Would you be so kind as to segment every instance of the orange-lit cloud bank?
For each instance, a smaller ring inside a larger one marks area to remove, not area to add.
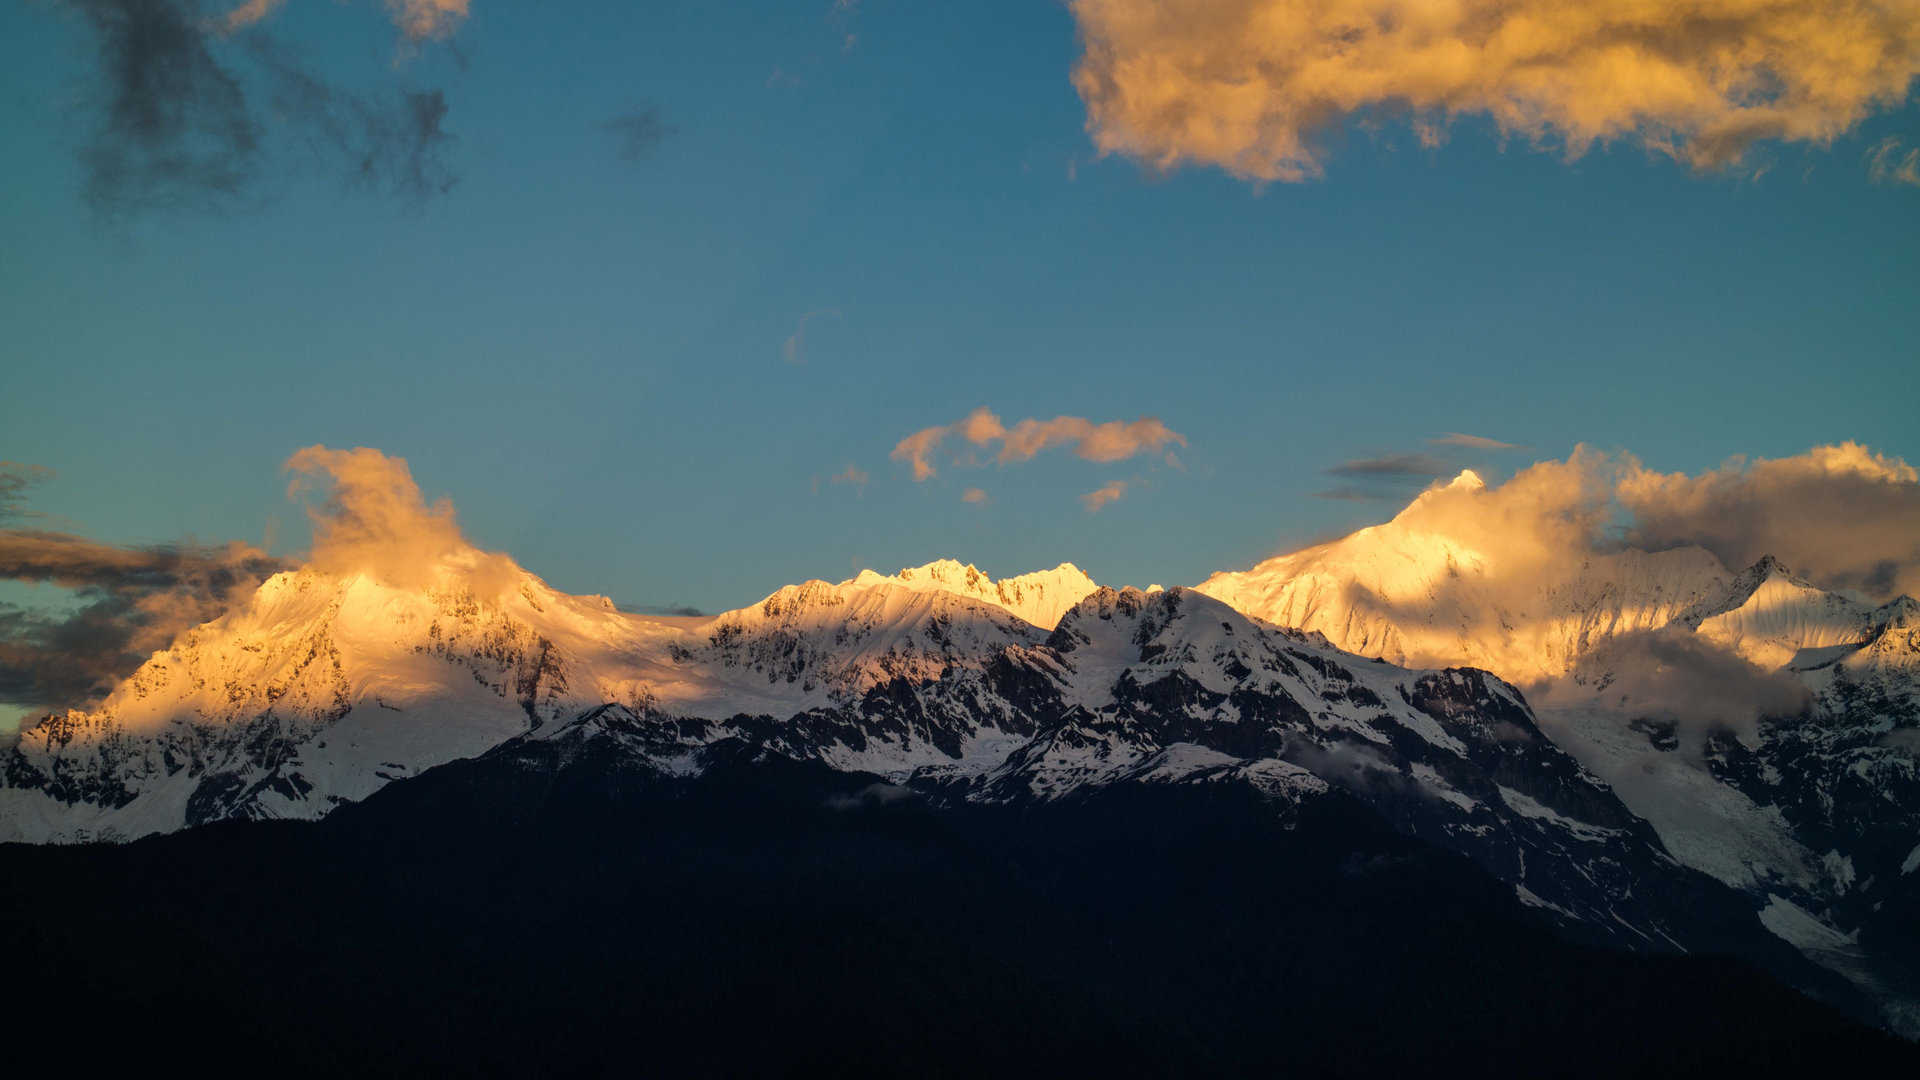
[[[1487,115],[1505,132],[1579,154],[1601,141],[1632,140],[1701,168],[1727,164],[1761,138],[1827,143],[1872,112],[1904,101],[1920,68],[1920,0],[1070,0],[1085,50],[1072,78],[1089,110],[1088,126],[1101,151],[1127,154],[1166,169],[1188,162],[1218,166],[1248,179],[1297,181],[1321,176],[1327,156],[1318,136],[1356,112],[1408,114],[1423,142],[1436,145],[1455,116]]]
[[[1834,645],[1859,630],[1859,607],[1920,591],[1920,473],[1903,461],[1845,442],[1781,459],[1738,459],[1697,475],[1656,473],[1632,456],[1579,448],[1565,460],[1532,464],[1501,486],[1487,486],[1471,471],[1429,489],[1388,522],[1239,571],[1216,574],[1198,588],[1243,611],[1282,625],[1320,631],[1344,649],[1419,667],[1471,663],[1525,684],[1558,678],[1605,641],[1615,640],[1613,662],[1679,669],[1706,655],[1693,640],[1691,614],[1713,609],[1737,573],[1771,555],[1814,588],[1852,592],[1859,600],[1830,599],[1784,584],[1775,617],[1796,622],[1791,634],[1800,644]],[[1795,650],[1768,643],[1781,627],[1728,625],[1702,628],[1702,634],[1770,670],[1788,662]],[[1685,624],[1683,641],[1625,641],[1622,635],[1653,634]],[[1726,670],[1714,667],[1708,683],[1725,683]]]
[[[1920,472],[1901,459],[1880,455],[1849,441],[1781,459],[1735,459],[1722,467],[1693,477],[1634,468],[1623,477],[1618,489],[1621,501],[1635,515],[1634,542],[1655,549],[1689,542],[1709,549],[1730,565],[1746,565],[1766,554],[1774,554],[1804,576],[1832,588],[1853,589],[1877,598],[1900,594],[1920,596]]]

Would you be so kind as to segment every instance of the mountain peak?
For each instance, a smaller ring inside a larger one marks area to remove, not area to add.
[[[947,592],[997,606],[1040,628],[1051,629],[1059,620],[1061,615],[1097,588],[1096,583],[1075,565],[1065,561],[1050,570],[1037,571],[996,581],[973,565],[948,558],[901,570],[890,576],[867,569],[841,584],[842,588],[900,587],[913,590]]]
[[[1788,567],[1772,554],[1766,554],[1741,573],[1743,577],[1751,577],[1760,582],[1776,576],[1793,579],[1794,575]]]

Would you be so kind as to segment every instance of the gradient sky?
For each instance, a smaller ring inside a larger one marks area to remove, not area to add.
[[[353,190],[310,168],[278,166],[246,206],[104,217],[82,197],[84,148],[101,91],[86,30],[57,2],[0,4],[0,432],[0,456],[57,471],[32,497],[52,526],[115,542],[243,538],[295,553],[308,542],[279,466],[302,445],[372,446],[407,459],[428,495],[452,497],[468,535],[566,588],[632,603],[738,607],[787,582],[959,557],[1000,576],[1072,560],[1106,583],[1185,583],[1390,514],[1396,504],[1322,499],[1342,461],[1431,452],[1496,475],[1583,443],[1635,452],[1654,468],[1700,470],[1734,454],[1785,455],[1844,438],[1920,459],[1920,187],[1869,178],[1868,154],[1890,137],[1920,142],[1920,107],[1877,112],[1831,144],[1760,143],[1739,168],[1701,173],[1626,141],[1571,160],[1468,118],[1431,149],[1391,116],[1362,117],[1333,134],[1324,178],[1260,186],[1203,166],[1161,174],[1095,151],[1070,73],[1079,52],[1072,15],[1056,2],[678,4],[477,2],[453,39],[402,51],[378,5],[293,2],[271,17],[271,30],[343,86],[444,88],[455,188],[417,204]],[[1103,465],[1055,451],[1019,465],[950,468],[922,484],[888,452],[900,438],[985,405],[1003,417],[1157,418],[1186,438],[1179,469],[1147,456]],[[637,161],[625,156],[612,120],[651,107],[669,131]],[[1505,453],[1430,447],[1447,431],[1527,446]],[[1078,497],[1120,479],[1127,496],[1090,515]],[[850,464],[871,476],[864,486],[830,482]]]

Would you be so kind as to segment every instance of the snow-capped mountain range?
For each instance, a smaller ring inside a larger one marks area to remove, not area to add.
[[[695,775],[718,745],[822,763],[957,800],[1047,802],[1111,784],[1243,784],[1263,793],[1279,814],[1332,792],[1359,799],[1400,831],[1471,859],[1569,934],[1634,948],[1767,954],[1783,940],[1877,996],[1893,1027],[1920,1031],[1912,1003],[1920,952],[1908,928],[1920,908],[1920,610],[1907,598],[1878,607],[1810,585],[1770,559],[1734,572],[1702,549],[1595,551],[1562,576],[1515,588],[1494,555],[1396,521],[1188,589],[1104,589],[1072,565],[998,581],[955,561],[783,587],[753,606],[707,618],[625,614],[603,597],[565,595],[523,570],[503,585],[458,551],[407,588],[368,573],[281,572],[224,617],[182,635],[92,708],[55,714],[21,731],[0,784],[0,842],[121,841],[227,819],[314,818],[447,762],[537,745],[554,754],[615,753],[667,775]],[[1751,721],[1702,724],[1645,671],[1717,657],[1767,691]]]

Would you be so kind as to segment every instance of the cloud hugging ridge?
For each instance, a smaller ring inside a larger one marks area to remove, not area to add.
[[[46,707],[58,703],[78,703],[103,693],[181,630],[219,616],[234,599],[246,595],[285,564],[252,545],[179,543],[116,545],[47,529],[10,527],[46,516],[25,506],[31,489],[54,478],[54,470],[31,464],[0,462],[0,580],[52,585],[68,591],[71,604],[53,613],[0,601],[0,704]]]
[[[1920,0],[1069,0],[1084,50],[1072,78],[1088,109],[1088,128],[1101,152],[1128,154],[1163,170],[1194,162],[1257,181],[1303,181],[1324,175],[1325,134],[1357,115],[1407,116],[1423,145],[1438,146],[1453,118],[1488,116],[1502,132],[1578,156],[1600,142],[1631,141],[1701,169],[1729,165],[1760,139],[1828,144],[1874,111],[1903,104],[1920,69]]]
[[[50,468],[0,461],[0,580],[53,585],[67,591],[69,602],[61,611],[38,610],[0,601],[0,703],[41,708],[83,705],[106,692],[184,630],[217,618],[248,598],[270,575],[305,568],[334,575],[365,574],[399,587],[458,587],[493,596],[524,581],[524,572],[507,555],[482,551],[464,538],[449,500],[426,501],[404,460],[370,448],[339,450],[316,445],[296,451],[286,462],[290,498],[307,498],[313,546],[307,558],[280,559],[250,544],[155,543],[113,544],[62,532],[16,526],[43,516],[25,506],[28,492],[54,475]]]
[[[1733,457],[1719,467],[1694,474],[1652,471],[1631,453],[1608,454],[1582,445],[1563,461],[1538,461],[1495,488],[1457,480],[1428,489],[1394,519],[1413,532],[1447,537],[1482,555],[1516,591],[1510,605],[1521,608],[1543,583],[1571,579],[1587,555],[1624,546],[1654,551],[1698,545],[1735,570],[1771,554],[1811,582],[1826,588],[1853,590],[1875,600],[1920,593],[1920,471],[1898,457],[1880,454],[1860,444],[1844,441],[1780,459]]]

